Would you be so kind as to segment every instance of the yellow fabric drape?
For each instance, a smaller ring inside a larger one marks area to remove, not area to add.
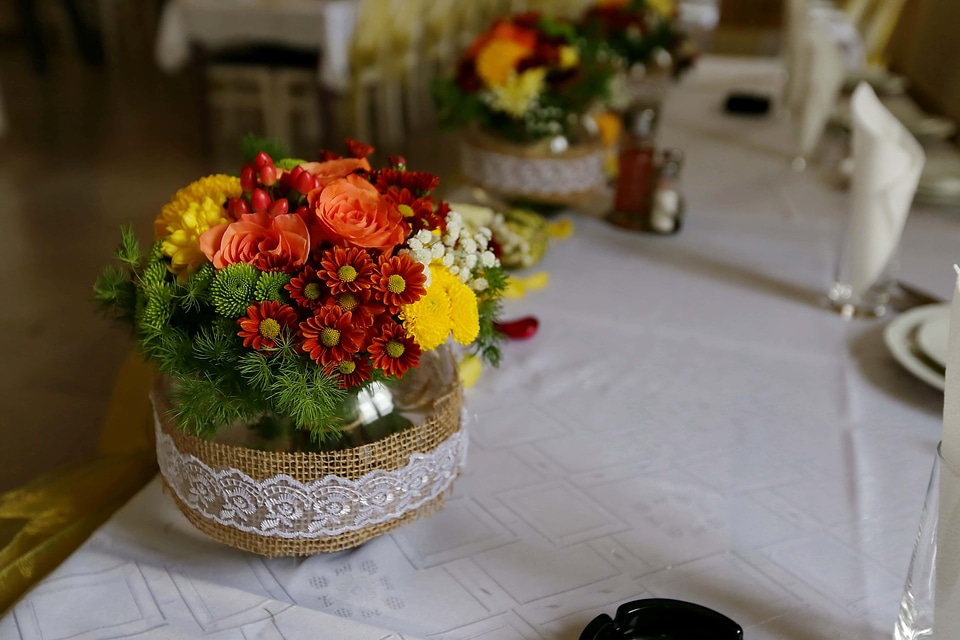
[[[0,611],[6,611],[28,589],[67,558],[98,527],[145,485],[157,472],[153,435],[152,411],[148,397],[154,371],[132,354],[123,365],[114,385],[99,440],[99,456],[91,462],[75,465],[48,473],[23,486],[0,495]]]
[[[887,52],[889,44],[905,4],[905,0],[847,0],[844,7],[851,20],[861,33],[863,39],[868,65],[885,67],[887,63]]]

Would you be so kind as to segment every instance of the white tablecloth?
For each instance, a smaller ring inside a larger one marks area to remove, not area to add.
[[[184,67],[189,62],[191,42],[210,48],[248,44],[271,44],[318,51],[320,55],[320,83],[329,90],[344,91],[349,87],[349,47],[353,37],[360,2],[356,0],[295,0],[264,2],[253,0],[170,0],[162,13],[156,41],[155,59],[162,70],[172,73]]]
[[[301,559],[266,559],[218,545],[193,530],[155,480],[0,621],[0,639],[75,640],[215,638],[219,640],[352,638],[521,638],[574,639],[593,617],[631,599],[668,596],[715,607],[745,627],[747,640],[876,639],[890,637],[940,429],[941,394],[909,376],[890,358],[881,341],[883,322],[848,323],[818,305],[832,270],[847,195],[824,187],[816,172],[789,173],[790,130],[782,120],[726,118],[717,109],[727,89],[767,86],[776,69],[767,64],[707,59],[674,93],[666,111],[662,143],[686,149],[687,226],[676,238],[630,235],[591,219],[577,218],[575,237],[552,246],[542,266],[552,275],[549,288],[507,305],[507,316],[536,314],[542,325],[535,339],[507,345],[502,370],[488,370],[468,394],[471,440],[468,465],[444,511],[350,551]],[[945,294],[951,289],[960,219],[955,211],[915,210],[904,234],[904,279]]]

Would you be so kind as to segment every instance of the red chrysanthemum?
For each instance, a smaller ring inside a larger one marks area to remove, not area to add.
[[[300,334],[303,339],[302,347],[314,361],[323,366],[347,359],[361,348],[364,337],[364,330],[354,325],[351,312],[344,312],[338,306],[320,308],[316,315],[299,324]]]
[[[251,347],[257,350],[267,350],[276,348],[276,340],[284,331],[296,328],[297,318],[296,312],[288,305],[275,301],[266,301],[248,307],[246,316],[242,317],[237,320],[240,330],[238,334],[243,340],[244,347]]]
[[[435,203],[429,196],[417,197],[413,192],[406,188],[399,189],[393,188],[387,191],[385,195],[401,212],[407,221],[414,230],[421,229],[432,230],[438,228],[442,228],[445,221],[444,217],[439,216],[435,209]]]
[[[376,182],[377,187],[383,194],[392,187],[401,189],[406,188],[420,195],[424,195],[435,189],[439,183],[439,177],[431,173],[419,171],[401,171],[390,168],[385,168],[378,172]]]
[[[383,302],[391,313],[399,313],[401,306],[414,303],[426,293],[425,285],[426,279],[422,264],[415,262],[407,253],[392,257],[381,257],[377,268],[371,277],[372,281],[374,297]]]
[[[411,337],[407,336],[402,326],[394,322],[385,325],[379,335],[373,339],[368,349],[374,366],[381,369],[388,375],[401,376],[410,368],[416,366],[422,352],[420,347]]]
[[[313,267],[306,266],[301,273],[291,279],[285,287],[294,301],[299,307],[307,309],[318,309],[322,307],[329,294],[329,288]]]
[[[371,278],[375,270],[374,264],[368,253],[363,249],[355,247],[347,248],[335,245],[333,248],[323,252],[320,257],[321,268],[318,272],[318,277],[324,280],[332,294],[337,294],[347,291],[354,292],[368,289],[371,285]]]
[[[346,358],[338,362],[332,362],[323,369],[327,375],[332,376],[336,379],[340,388],[347,390],[358,386],[370,379],[371,375],[372,367],[368,359],[363,357]]]
[[[321,162],[326,162],[326,161],[342,159],[341,155],[329,150],[321,149],[318,153],[318,160]]]
[[[347,291],[328,297],[325,302],[325,306],[338,306],[345,312],[350,312],[356,325],[365,329],[373,326],[376,317],[386,312],[386,306],[374,299],[370,290],[354,292]]]
[[[353,139],[347,139],[346,144],[349,154],[355,158],[365,158],[371,155],[376,149],[372,146]]]

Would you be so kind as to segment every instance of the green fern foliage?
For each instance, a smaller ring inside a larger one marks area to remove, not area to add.
[[[499,316],[502,308],[502,296],[508,284],[508,276],[501,266],[497,265],[492,267],[486,267],[483,271],[483,276],[488,282],[487,288],[478,295],[479,329],[478,335],[473,347],[473,351],[484,360],[493,366],[499,366],[501,359],[500,345],[504,340],[504,336],[496,330],[494,323]]]

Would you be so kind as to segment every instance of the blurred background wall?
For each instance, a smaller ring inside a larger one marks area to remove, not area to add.
[[[926,108],[954,119],[960,119],[960,39],[956,30],[960,24],[960,0],[908,0],[905,4],[891,42],[888,54],[891,69],[906,76],[911,81],[911,94]]]

